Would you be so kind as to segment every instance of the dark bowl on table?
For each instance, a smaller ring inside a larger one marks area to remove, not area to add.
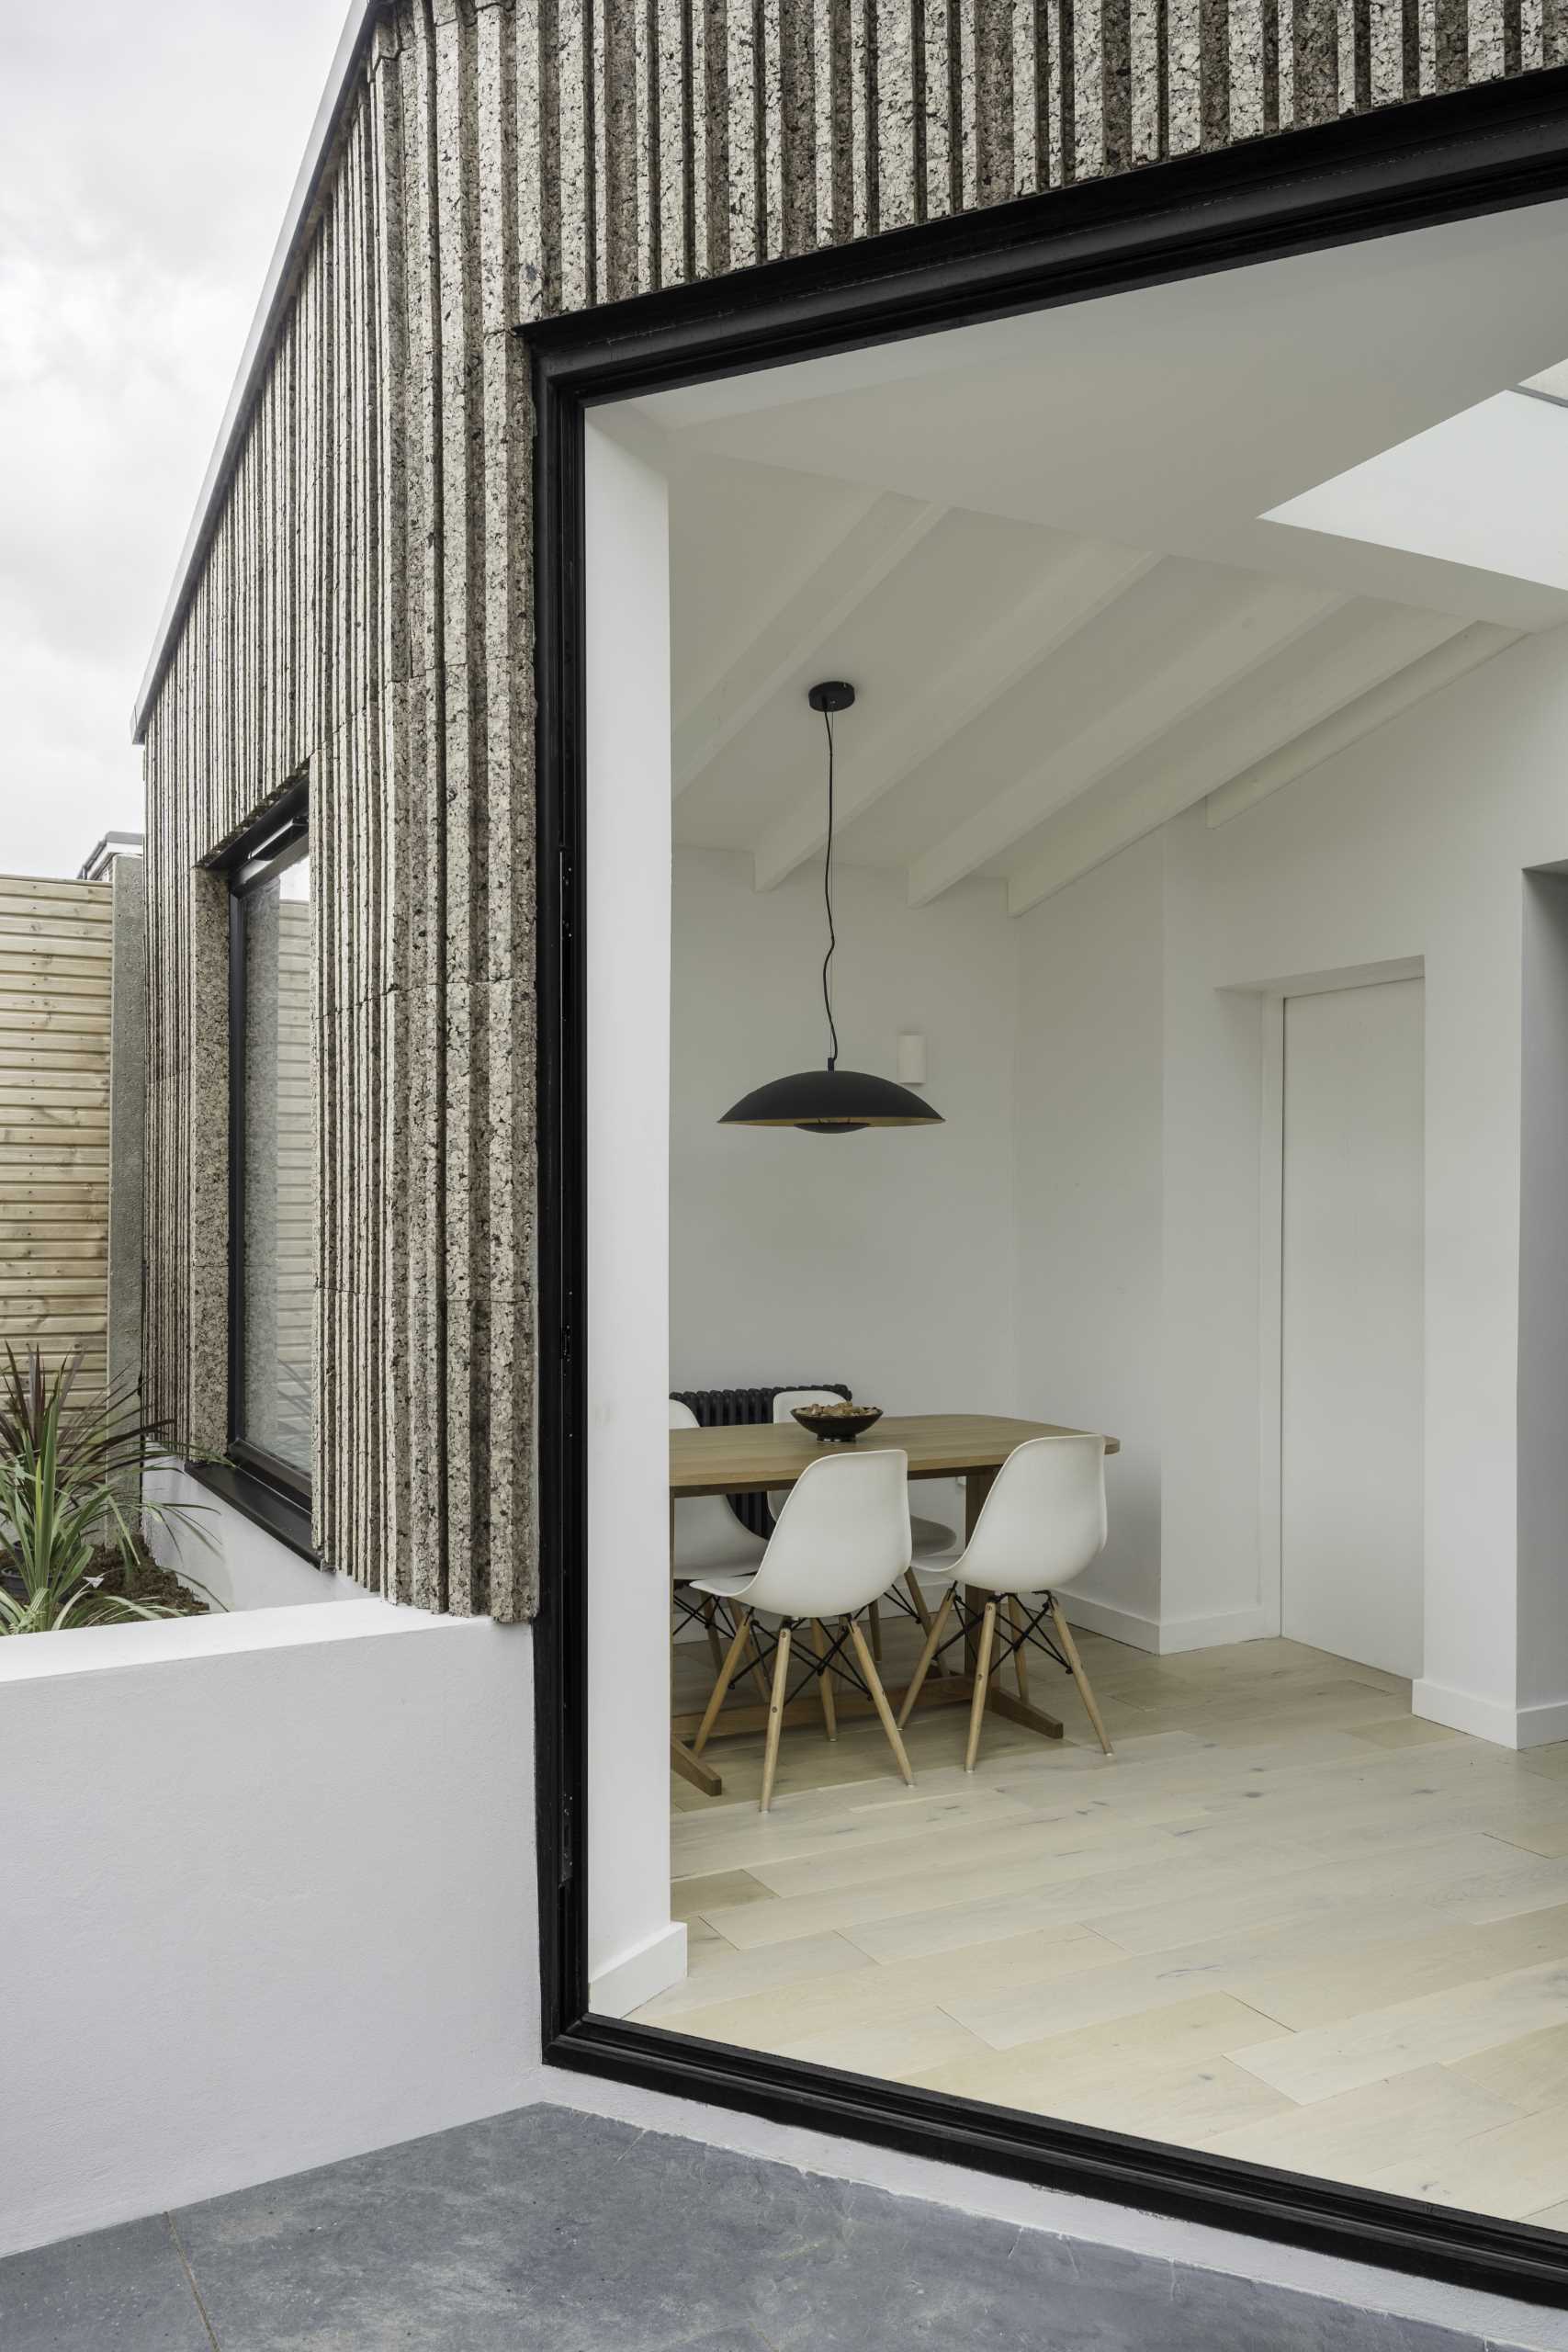
[[[856,1405],[837,1408],[812,1405],[792,1408],[793,1418],[818,1441],[851,1443],[882,1417],[882,1408]]]

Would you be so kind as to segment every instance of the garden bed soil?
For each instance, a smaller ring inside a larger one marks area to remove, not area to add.
[[[106,1546],[96,1555],[92,1574],[98,1579],[101,1592],[148,1604],[156,1604],[175,1615],[191,1616],[209,1613],[209,1602],[184,1584],[171,1572],[160,1566],[139,1544],[136,1564],[130,1573],[118,1548]]]

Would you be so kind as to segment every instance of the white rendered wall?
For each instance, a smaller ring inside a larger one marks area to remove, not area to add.
[[[928,1037],[928,1097],[946,1124],[928,1130],[869,1130],[838,1138],[717,1125],[729,1103],[769,1078],[821,1063],[827,1049],[818,976],[826,940],[819,866],[759,895],[748,855],[682,848],[674,855],[670,1238],[671,1385],[679,1388],[832,1378],[889,1411],[1013,1410],[1012,1131],[1015,945],[998,884],[968,882],[924,910],[908,907],[901,875],[845,865],[835,873],[839,947],[833,967],[841,1065],[893,1077],[898,1031],[919,1030]],[[821,739],[803,723],[803,756],[818,761]]]
[[[1162,1200],[1163,1023],[1162,1018],[1163,846],[1154,834],[1015,924],[1019,948],[1015,1156],[1017,1373],[1016,1408],[1026,1415],[1077,1420],[1121,1436],[1123,1451],[1108,1464],[1111,1539],[1101,1559],[1068,1597],[1069,1615],[1095,1629],[1148,1648],[1158,1647],[1163,1358],[1158,1338],[1163,1276]]]
[[[530,1629],[428,1616],[372,1600],[352,1610],[298,1607],[36,1637],[0,1645],[0,1782],[9,1792],[1,1913],[18,2008],[0,2074],[0,2252],[16,2250],[277,2177],[514,2106],[538,2057]]]
[[[592,2007],[624,2015],[684,1973],[685,1927],[671,1918],[669,1798],[668,1295],[671,865],[668,509],[664,477],[591,424],[586,466],[587,685],[587,840],[586,843],[588,1251],[586,1318],[589,1450],[589,1969]]]

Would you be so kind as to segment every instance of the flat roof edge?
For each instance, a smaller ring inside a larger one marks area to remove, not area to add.
[[[141,744],[206,556],[250,418],[262,373],[270,357],[277,328],[292,291],[293,271],[345,108],[375,25],[389,0],[352,0],[234,379],[132,713],[131,741]]]

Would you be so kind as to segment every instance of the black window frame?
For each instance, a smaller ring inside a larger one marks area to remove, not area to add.
[[[312,1487],[310,1475],[242,1436],[245,1314],[243,1252],[246,989],[245,907],[249,898],[310,854],[309,781],[300,777],[231,848],[222,862],[228,883],[228,1020],[229,1073],[228,1122],[229,1228],[227,1260],[228,1301],[227,1462],[235,1475],[231,1483],[251,1505],[248,1514],[309,1556]]]
[[[713,378],[1392,233],[1568,198],[1568,67],[1556,67],[1217,150],[521,328],[535,400],[535,656],[536,694],[539,1062],[539,1430],[541,1606],[535,1630],[536,1811],[543,2042],[546,2063],[1156,2212],[1554,2306],[1568,2301],[1568,2235],[1079,2124],[983,2105],[592,2014],[588,2003],[585,1293],[587,1169],[582,876],[585,780],[583,423],[592,405]]]

